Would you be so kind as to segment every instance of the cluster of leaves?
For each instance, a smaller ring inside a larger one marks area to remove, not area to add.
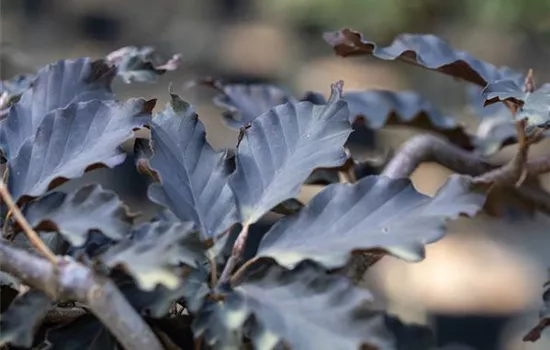
[[[312,91],[299,99],[279,87],[267,85],[228,85],[215,81],[202,81],[220,91],[214,102],[227,110],[222,117],[229,127],[241,130],[235,149],[216,150],[207,142],[205,129],[193,106],[172,91],[166,107],[153,114],[156,100],[133,99],[117,101],[110,86],[117,74],[125,81],[149,81],[176,66],[179,55],[164,63],[153,57],[151,49],[123,48],[102,59],[61,60],[42,69],[33,78],[17,79],[2,85],[11,98],[0,123],[0,150],[6,169],[7,187],[29,223],[56,255],[70,255],[115,282],[134,308],[148,322],[168,348],[188,348],[193,341],[198,348],[319,349],[357,349],[362,345],[385,349],[436,349],[434,338],[372,307],[372,296],[340,272],[358,253],[381,252],[412,262],[423,259],[425,246],[444,237],[446,221],[462,215],[474,216],[485,204],[486,195],[468,176],[452,175],[433,198],[417,192],[409,179],[370,174],[349,175],[347,184],[339,181],[338,174],[360,166],[348,142],[357,125],[376,130],[389,125],[404,125],[435,132],[465,151],[486,153],[488,140],[471,134],[414,92],[368,91],[343,91],[343,82],[333,83],[329,98]],[[367,55],[387,60],[402,60],[482,86],[488,102],[514,99],[523,102],[522,112],[537,110],[541,99],[512,89],[502,80],[519,84],[521,75],[478,61],[466,53],[455,51],[433,36],[403,35],[387,48],[378,48],[350,29],[324,35],[339,55]],[[8,308],[2,313],[0,342],[24,348],[44,342],[54,349],[114,349],[118,342],[93,314],[85,313],[69,323],[53,326],[45,321],[50,311],[64,308],[35,289],[16,297],[9,293]],[[148,198],[162,208],[154,218],[139,225],[116,194],[92,183],[67,194],[53,189],[98,167],[115,167],[126,159],[119,145],[133,138],[135,129],[150,129],[150,139],[135,139],[136,166],[154,179],[148,190]],[[31,249],[4,205],[1,217],[4,237]],[[296,200],[301,188],[321,172],[327,186],[307,204]],[[20,282],[13,276],[1,275],[3,290],[14,290]],[[275,224],[262,226],[262,219],[271,212],[279,213]],[[530,129],[546,126],[540,116],[528,120]],[[497,149],[516,139],[496,137]]]

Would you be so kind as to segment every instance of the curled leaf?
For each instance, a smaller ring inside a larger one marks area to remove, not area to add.
[[[336,54],[343,57],[360,55],[373,57],[384,60],[398,60],[445,74],[484,87],[487,83],[506,78],[519,79],[519,74],[506,67],[496,67],[491,64],[476,59],[468,53],[451,48],[448,43],[434,35],[422,34],[402,34],[396,37],[389,46],[379,47],[374,43],[363,38],[362,33],[346,28],[338,31],[325,33],[322,38],[333,47]]]
[[[258,250],[257,256],[274,258],[279,264],[291,269],[304,260],[312,260],[322,264],[328,268],[339,268],[346,264],[352,251],[364,251],[377,248],[386,250],[393,255],[408,261],[418,261],[423,259],[425,252],[424,245],[434,242],[442,238],[445,233],[445,222],[462,214],[473,215],[479,211],[485,200],[485,195],[475,190],[469,178],[457,175],[453,175],[432,199],[416,191],[409,179],[393,179],[383,176],[369,176],[362,179],[355,184],[336,184],[327,186],[323,191],[313,198],[299,214],[284,218],[275,224],[263,239]]]
[[[114,192],[105,190],[98,184],[90,184],[70,193],[54,192],[40,198],[36,201],[30,203],[25,209],[25,215],[31,226],[36,229],[46,231],[58,231],[72,246],[81,246],[87,241],[89,230],[98,230],[111,239],[120,240],[128,233],[132,225],[134,217],[130,215],[127,208]]]
[[[112,267],[123,265],[135,279],[138,285],[142,290],[151,291],[159,284],[171,289],[181,286],[183,274],[182,264],[194,267],[205,259],[204,253],[206,248],[199,238],[198,232],[192,230],[193,222],[180,223],[156,221],[151,223],[147,223],[139,227],[132,237],[122,240],[99,258],[108,266]]]
[[[268,84],[224,84],[218,81],[213,81],[210,80],[201,82],[205,85],[209,85],[220,91],[219,95],[215,96],[213,100],[216,105],[227,110],[223,115],[224,122],[231,128],[238,130],[254,120],[256,118],[274,107],[288,102],[294,100],[289,93],[274,85]]]
[[[343,146],[352,130],[348,118],[348,110],[346,102],[341,99],[342,84],[333,84],[330,98],[326,105],[318,106],[308,102],[291,102],[275,107],[254,120],[250,128],[244,131],[244,137],[238,149],[236,157],[236,172],[231,175],[229,182],[237,199],[238,206],[242,220],[247,224],[253,223],[274,207],[285,200],[296,197],[302,184],[314,169],[321,167],[334,167],[342,165],[347,159]]]
[[[206,140],[204,126],[199,120],[194,108],[175,94],[171,94],[171,102],[167,104],[166,109],[155,116],[151,127],[153,155],[150,161],[151,169],[156,172],[160,180],[160,184],[151,184],[148,194],[151,200],[168,208],[182,221],[192,221],[206,238],[212,238],[222,233],[237,221],[237,213],[235,209],[235,200],[227,179],[229,174],[225,166],[225,152],[216,152]]]
[[[516,115],[516,120],[527,119],[526,130],[529,132],[535,128],[546,128],[550,127],[550,84],[544,84],[538,89],[532,92],[527,92],[514,81],[510,80],[501,80],[488,85],[483,89],[482,93],[486,100],[486,105],[501,101],[511,101],[520,106]]]
[[[155,82],[159,76],[168,71],[172,71],[178,68],[181,60],[181,54],[174,54],[169,60],[164,60],[159,56],[154,48],[148,46],[141,48],[133,46],[126,46],[110,53],[106,58],[107,63],[115,66],[117,74],[122,78],[125,83],[130,83],[134,81],[141,82]]]
[[[154,106],[155,100],[147,101],[140,99],[131,99],[122,104],[95,100],[88,102],[71,104],[68,108],[57,109],[45,116],[37,129],[35,138],[26,140],[16,157],[9,162],[9,171],[8,184],[10,191],[16,200],[26,197],[36,197],[41,195],[49,189],[58,185],[68,179],[79,177],[86,171],[101,166],[113,167],[123,162],[126,155],[118,148],[122,143],[133,136],[133,130],[141,127],[150,123],[151,111]]]

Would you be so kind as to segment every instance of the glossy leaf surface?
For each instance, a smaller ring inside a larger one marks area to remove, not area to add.
[[[485,201],[485,195],[474,190],[469,178],[453,175],[432,199],[416,191],[408,179],[393,179],[383,176],[369,176],[362,179],[355,184],[335,184],[327,187],[310,201],[299,214],[284,218],[274,225],[261,242],[257,255],[272,258],[285,267],[292,268],[304,260],[314,260],[329,268],[340,268],[348,261],[351,251],[362,251],[377,248],[383,249],[398,257],[410,261],[418,261],[424,258],[424,245],[440,240],[445,233],[445,223],[447,219],[453,219],[462,214],[471,216],[477,213]]]
[[[330,98],[326,105],[317,106],[309,102],[288,103],[274,108],[254,120],[249,128],[245,131],[236,156],[236,171],[230,178],[230,184],[236,196],[242,221],[248,224],[253,223],[274,207],[285,200],[296,197],[302,184],[314,169],[321,167],[334,167],[342,165],[347,159],[343,146],[352,130],[348,118],[348,110],[346,102],[341,99],[342,89],[341,84],[333,84]]]

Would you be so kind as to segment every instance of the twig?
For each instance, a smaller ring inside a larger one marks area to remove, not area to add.
[[[439,137],[429,134],[421,134],[411,138],[405,143],[388,164],[382,173],[384,175],[393,178],[408,178],[420,164],[426,162],[435,162],[456,172],[476,176],[483,174],[498,167],[488,163],[479,157],[458,147]]]
[[[239,281],[243,274],[247,269],[249,267],[253,264],[259,260],[259,258],[258,257],[254,257],[244,263],[232,276],[230,280],[232,285]]]
[[[207,256],[210,266],[210,284],[212,287],[216,285],[217,281],[217,269],[215,257],[213,253],[209,250],[208,252],[207,250]]]
[[[56,265],[30,253],[15,247],[5,240],[0,240],[0,270],[8,273],[18,278],[25,284],[44,292],[55,301],[60,300],[75,300],[84,304],[110,331],[126,350],[144,349],[153,350],[163,350],[162,345],[144,320],[134,309],[110,279],[96,275],[87,267],[69,258],[59,261]]]
[[[480,157],[463,150],[452,144],[436,136],[423,134],[414,137],[407,141],[397,153],[384,170],[382,174],[389,177],[396,178],[405,178],[410,176],[421,163],[433,161],[446,167],[455,172],[481,178],[481,175],[486,183],[495,182],[504,185],[514,185],[517,179],[517,174],[509,166],[505,165],[498,167],[487,162]],[[550,172],[550,155],[545,155],[529,161],[525,165],[526,172],[529,177],[533,177]]]
[[[231,273],[241,258],[243,254],[248,234],[250,224],[244,223],[240,232],[233,246],[232,252],[225,266],[219,281],[219,283],[224,283],[228,282],[231,276]]]
[[[53,253],[41,239],[39,236],[30,225],[24,216],[16,205],[11,195],[7,189],[3,180],[0,184],[0,196],[2,200],[8,207],[10,211],[33,246],[52,263],[55,264],[58,260],[57,256]]]

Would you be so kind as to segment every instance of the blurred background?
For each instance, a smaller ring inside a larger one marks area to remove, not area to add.
[[[1,0],[1,40],[0,77],[7,79],[19,73],[32,73],[42,66],[62,58],[101,57],[118,48],[128,45],[152,45],[167,57],[181,52],[183,62],[179,69],[163,76],[154,84],[136,83],[129,85],[118,82],[115,88],[121,99],[140,96],[159,99],[157,109],[167,102],[169,83],[173,83],[174,90],[195,105],[207,128],[209,141],[216,147],[234,147],[236,134],[222,124],[220,110],[211,103],[213,92],[205,88],[185,88],[186,81],[209,76],[228,82],[267,82],[279,84],[298,94],[310,89],[328,94],[330,82],[345,80],[345,89],[366,89],[417,90],[443,111],[469,125],[474,121],[465,105],[465,84],[425,70],[390,62],[336,57],[321,37],[323,32],[348,27],[361,31],[365,37],[382,45],[387,44],[400,32],[432,33],[444,38],[454,47],[497,65],[507,65],[524,72],[533,67],[538,82],[550,81],[550,1],[546,0],[377,0]],[[543,284],[547,278],[546,270],[550,263],[550,220],[541,214],[530,218],[498,218],[481,215],[472,220],[458,220],[450,224],[450,234],[440,242],[429,246],[426,261],[409,265],[387,256],[368,272],[367,283],[383,304],[405,321],[431,324],[440,343],[461,342],[482,350],[550,349],[550,334],[533,344],[521,342],[521,337],[537,322]],[[131,155],[125,164],[113,170],[99,169],[64,188],[75,187],[85,182],[98,181],[115,190],[136,210],[149,213],[153,208],[145,201],[147,180],[136,173]],[[424,164],[411,176],[418,191],[432,195],[451,172],[434,164]],[[412,133],[399,130],[385,130],[376,134],[375,143],[382,149],[395,148]],[[494,156],[503,160],[513,152],[512,146]],[[537,146],[534,153],[548,149],[548,142]]]

